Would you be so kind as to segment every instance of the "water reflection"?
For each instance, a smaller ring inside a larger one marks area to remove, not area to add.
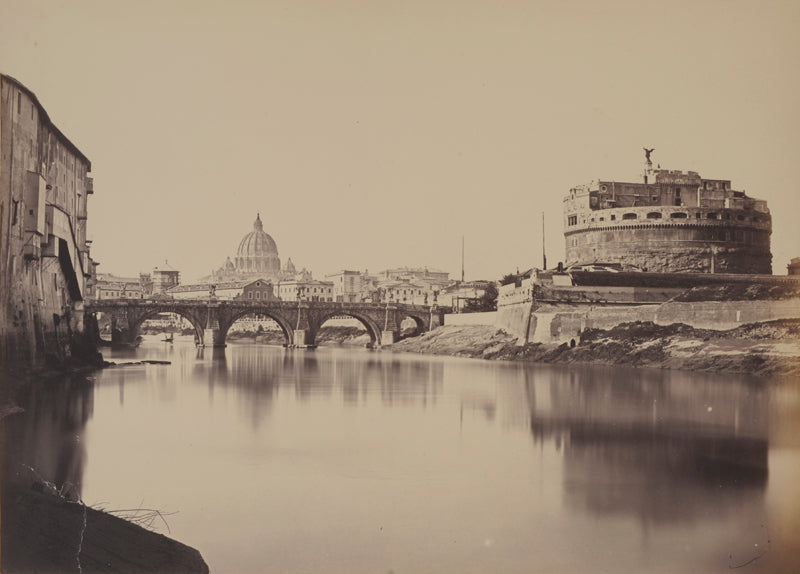
[[[769,431],[782,438],[785,469],[797,458],[796,424],[779,423],[800,408],[777,414],[770,400],[778,391],[760,381],[660,371],[523,365],[337,349],[308,351],[240,345],[217,350],[145,345],[137,357],[170,360],[171,365],[139,365],[109,369],[97,374],[95,387],[64,382],[49,391],[32,391],[24,421],[14,436],[31,465],[43,469],[49,480],[80,484],[82,471],[88,501],[109,500],[121,505],[145,502],[180,513],[170,521],[174,536],[199,548],[214,571],[451,571],[468,572],[589,571],[641,572],[722,571],[754,557],[754,544],[766,544],[765,526],[788,529],[793,513],[769,524],[770,500],[790,499],[788,472],[773,473],[774,450]],[[83,444],[69,437],[89,435],[89,466]]]
[[[4,441],[3,472],[4,480],[13,483],[18,481],[28,485],[34,482],[49,482],[70,499],[77,500],[81,497],[83,472],[86,456],[85,447],[83,439],[86,425],[92,415],[94,398],[92,383],[83,379],[65,378],[27,387],[19,402],[26,412],[22,415],[14,415],[3,420]]]
[[[285,350],[272,348],[267,352],[258,352],[259,347],[238,346],[216,352],[213,361],[196,362],[193,372],[194,380],[205,380],[211,390],[216,386],[240,388],[253,397],[276,394],[278,388],[291,389],[300,401],[336,396],[341,397],[345,405],[355,405],[365,400],[369,394],[378,393],[385,404],[422,403],[435,402],[436,396],[441,393],[444,368],[443,364],[422,360],[389,360],[374,353],[326,353],[322,351]]]
[[[740,506],[761,503],[768,476],[768,397],[764,385],[742,380],[721,385],[719,379],[697,374],[655,371],[607,371],[578,368],[551,374],[546,382],[528,381],[527,388],[531,417],[530,427],[535,441],[554,439],[563,447],[565,485],[563,496],[569,506],[597,516],[631,515],[648,524],[690,522],[710,514],[718,517],[737,512]]]

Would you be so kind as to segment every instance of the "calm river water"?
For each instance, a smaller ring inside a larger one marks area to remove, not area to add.
[[[112,509],[150,508],[169,513],[159,531],[199,549],[213,573],[385,573],[730,572],[797,572],[800,564],[800,384],[663,371],[539,366],[340,348],[293,350],[264,346],[232,345],[220,352],[195,348],[187,338],[170,345],[151,338],[135,351],[105,353],[109,360],[164,359],[172,364],[115,367],[93,374],[93,385],[68,382],[29,394],[21,440],[24,461],[52,481],[77,483],[86,504]]]

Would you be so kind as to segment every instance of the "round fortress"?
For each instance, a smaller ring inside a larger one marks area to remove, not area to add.
[[[654,272],[678,272],[771,274],[771,217],[766,201],[749,197],[742,191],[731,190],[731,181],[703,179],[698,173],[653,169],[648,155],[643,183],[601,181],[573,188],[564,199],[564,222],[567,265],[613,263]]]

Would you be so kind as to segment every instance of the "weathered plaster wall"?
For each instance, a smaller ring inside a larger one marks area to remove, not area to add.
[[[492,312],[470,313],[453,313],[444,315],[444,324],[448,326],[459,325],[495,325],[497,322],[498,312],[494,311]]]

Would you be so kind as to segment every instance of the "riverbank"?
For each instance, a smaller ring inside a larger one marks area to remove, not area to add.
[[[698,329],[682,324],[663,326],[648,322],[625,323],[608,330],[592,329],[583,332],[575,346],[534,343],[516,346],[516,337],[494,327],[481,325],[444,326],[418,337],[407,339],[395,344],[393,349],[397,351],[500,360],[525,361],[558,364],[580,363],[752,374],[762,376],[800,376],[800,320],[779,320],[762,323],[743,325],[735,329],[724,331]]]
[[[85,506],[78,502],[67,501],[56,494],[46,492],[42,483],[34,483],[32,488],[25,488],[21,485],[8,485],[4,483],[2,491],[2,572],[77,572],[90,573],[133,572],[158,572],[207,574],[209,569],[198,551],[163,535],[153,532],[120,517]]]
[[[209,570],[198,550],[140,526],[142,513],[130,512],[117,517],[114,513],[84,506],[68,481],[58,487],[22,462],[15,454],[22,440],[19,431],[18,417],[25,417],[26,394],[37,388],[65,384],[79,389],[92,385],[84,376],[100,367],[78,362],[69,365],[31,370],[3,371],[0,376],[0,518],[2,525],[0,556],[0,572],[175,572],[205,574]],[[102,366],[113,366],[113,363],[102,362]]]

